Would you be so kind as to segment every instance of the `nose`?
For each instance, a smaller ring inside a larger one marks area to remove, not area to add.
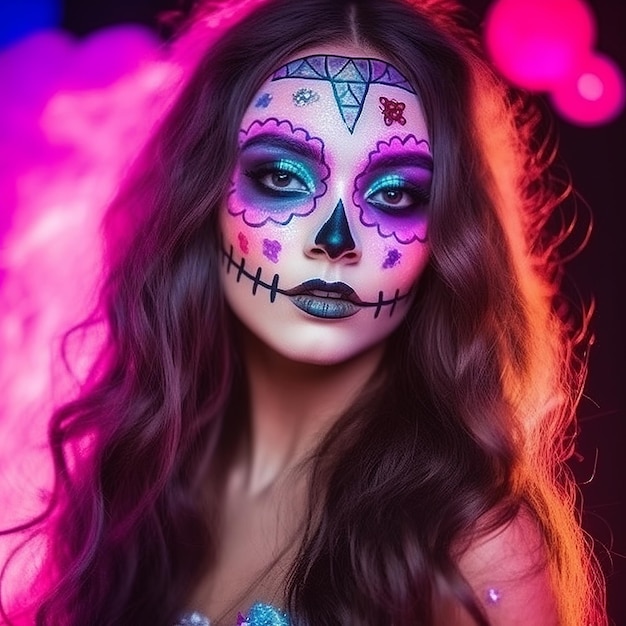
[[[353,262],[360,260],[361,254],[352,236],[342,200],[340,199],[329,218],[321,227],[315,236],[314,245],[309,247],[308,252],[309,256],[319,256],[324,254],[333,261],[343,260]]]

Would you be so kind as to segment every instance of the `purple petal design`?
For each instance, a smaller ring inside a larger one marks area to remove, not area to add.
[[[411,217],[390,215],[375,209],[364,198],[366,182],[369,168],[378,159],[387,155],[393,155],[410,147],[418,152],[420,146],[424,146],[424,152],[430,152],[429,143],[424,139],[418,141],[413,134],[409,134],[403,139],[394,135],[388,142],[384,141],[377,142],[376,149],[370,152],[367,165],[362,173],[356,178],[353,196],[353,201],[360,209],[360,222],[367,227],[376,227],[379,235],[384,238],[393,236],[399,243],[406,244],[416,241],[426,243],[426,236],[427,222],[426,217],[413,216]]]
[[[305,129],[296,127],[288,120],[279,120],[275,118],[269,118],[263,121],[256,120],[245,130],[240,130],[240,143],[260,133],[276,131],[279,135],[287,133],[293,135],[300,140],[311,144],[318,153],[320,162],[317,166],[322,172],[320,190],[306,202],[299,204],[296,209],[292,206],[284,212],[270,212],[264,209],[260,203],[245,203],[238,196],[235,182],[232,180],[228,198],[228,212],[234,216],[241,215],[247,225],[253,227],[260,227],[269,222],[282,225],[288,224],[294,216],[307,216],[315,210],[318,200],[326,193],[327,187],[325,181],[330,177],[330,171],[324,160],[324,144],[321,139],[310,135]],[[243,176],[238,165],[234,175],[234,180],[239,180]]]

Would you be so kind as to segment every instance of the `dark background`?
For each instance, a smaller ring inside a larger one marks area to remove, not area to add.
[[[592,209],[594,222],[593,233],[588,245],[568,266],[568,283],[574,284],[585,302],[595,301],[596,309],[592,322],[592,330],[596,339],[591,353],[589,378],[580,408],[580,433],[577,454],[570,464],[580,484],[585,510],[583,524],[596,541],[598,555],[607,577],[609,614],[616,626],[626,626],[626,383],[624,363],[626,305],[624,271],[626,248],[624,232],[626,205],[626,112],[615,122],[591,128],[576,127],[554,116],[560,143],[562,160],[566,163],[578,192]],[[164,13],[191,4],[183,0],[65,0],[63,26],[77,35],[84,35],[103,27],[123,22],[144,23],[167,33],[159,19]],[[589,0],[598,24],[597,48],[614,59],[626,73],[626,0]],[[464,0],[463,4],[470,9],[477,25],[491,0]]]

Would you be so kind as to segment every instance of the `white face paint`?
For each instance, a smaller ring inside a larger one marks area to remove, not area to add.
[[[223,251],[222,282],[227,302],[241,322],[268,346],[284,356],[300,362],[327,364],[342,362],[385,340],[406,315],[415,285],[428,261],[427,226],[432,164],[427,127],[419,101],[395,68],[365,55],[340,58],[313,52],[302,62],[287,65],[265,83],[248,108],[241,123],[239,157],[220,216]]]

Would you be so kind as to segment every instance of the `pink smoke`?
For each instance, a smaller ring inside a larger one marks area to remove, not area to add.
[[[47,422],[52,408],[67,398],[75,384],[60,361],[59,346],[63,333],[87,315],[94,302],[101,266],[100,222],[105,208],[125,170],[158,119],[181,72],[179,66],[167,59],[167,52],[147,29],[126,26],[103,30],[80,42],[59,31],[38,32],[0,53],[0,82],[3,86],[0,113],[0,528],[7,528],[40,511],[51,482],[51,465],[45,447]],[[79,376],[86,367],[93,346],[80,345],[73,363]],[[0,542],[0,562],[10,548],[7,541]]]

